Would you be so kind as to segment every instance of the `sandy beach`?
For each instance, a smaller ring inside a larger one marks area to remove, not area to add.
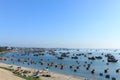
[[[0,80],[25,80],[25,79],[15,76],[12,72],[2,69],[0,69]],[[1,63],[1,65],[2,65],[2,64]]]
[[[85,79],[75,77],[73,76],[66,75],[53,72],[51,72],[49,73],[53,76],[49,78],[43,77],[40,78],[43,80],[83,80]]]
[[[40,76],[41,79],[44,80],[85,80],[82,78],[78,78],[73,76],[67,75],[62,74],[54,72],[50,72],[48,73],[52,76],[50,77],[44,77]],[[0,76],[1,80],[25,80],[16,76],[13,76],[15,75],[11,72],[3,69],[0,69]],[[36,69],[35,69],[24,67],[21,66],[21,69],[24,70],[29,70],[33,72],[38,70]],[[3,67],[9,68],[10,65],[11,67],[11,65],[3,63],[0,63],[0,66]],[[12,65],[15,70],[18,66],[14,65]]]

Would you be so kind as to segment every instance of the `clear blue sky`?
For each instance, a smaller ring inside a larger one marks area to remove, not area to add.
[[[20,46],[23,47],[59,47],[78,48],[120,48],[120,0],[0,0],[0,45]]]

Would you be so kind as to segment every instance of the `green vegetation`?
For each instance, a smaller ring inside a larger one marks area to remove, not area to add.
[[[42,79],[31,76],[25,77],[27,76],[23,76],[19,74],[14,74],[17,76],[23,78],[27,80],[40,80]]]
[[[20,74],[13,74],[19,77],[23,78],[27,80],[40,80],[42,79],[38,78],[31,76],[25,77],[27,76],[23,76]],[[14,69],[10,69],[5,67],[0,67],[1,68],[12,72],[13,70]]]
[[[1,69],[6,69],[4,70],[13,71],[11,69],[4,67],[2,67],[0,66]]]
[[[7,49],[7,47],[0,47],[0,52],[8,50]]]

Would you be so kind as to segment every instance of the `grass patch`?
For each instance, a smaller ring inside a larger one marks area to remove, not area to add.
[[[13,70],[5,67],[0,67],[2,69],[9,70],[7,71],[11,71]]]
[[[17,74],[14,74],[17,76],[23,78],[27,80],[42,80],[40,78],[36,78],[32,76],[28,76],[28,77]]]

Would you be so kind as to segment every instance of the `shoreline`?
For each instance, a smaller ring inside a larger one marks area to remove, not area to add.
[[[85,78],[73,76],[74,75],[69,75],[56,72],[52,71],[49,71],[49,75],[50,73],[51,77],[44,77],[40,76],[41,79],[44,80],[84,80]],[[21,67],[21,69],[25,70],[29,70],[33,72],[38,70],[38,69],[27,67],[21,66],[10,64],[8,64],[0,62],[0,66],[3,67],[9,68],[7,67],[12,66],[13,66],[13,68]]]

